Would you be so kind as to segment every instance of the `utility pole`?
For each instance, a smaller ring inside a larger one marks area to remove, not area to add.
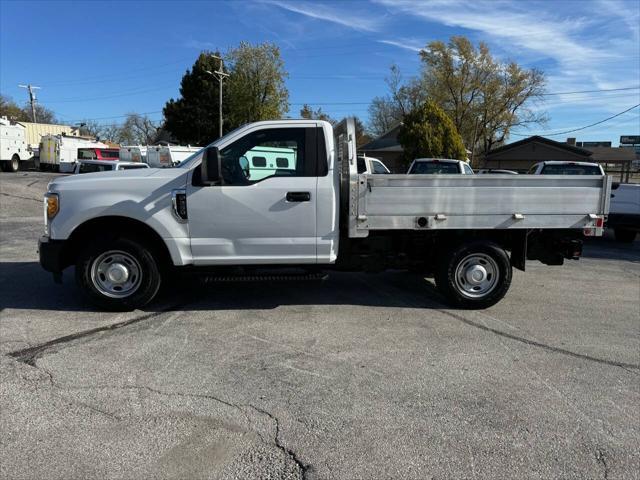
[[[37,123],[35,104],[36,104],[36,98],[34,90],[38,89],[42,88],[41,87],[30,85],[32,84],[24,85],[20,84],[19,87],[27,89],[29,94],[31,108],[33,121],[35,123]]]
[[[206,69],[205,72],[215,77],[219,82],[219,136],[222,137],[223,133],[223,117],[222,113],[223,93],[223,79],[230,76],[224,72],[223,62],[223,58],[213,55],[211,57],[220,60],[220,66],[219,70],[212,72]]]

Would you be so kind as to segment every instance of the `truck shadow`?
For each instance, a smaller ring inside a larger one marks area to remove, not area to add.
[[[380,307],[427,308],[441,309],[444,305],[444,299],[435,288],[432,282],[417,275],[400,272],[386,272],[378,274],[331,272],[327,280],[293,281],[275,281],[208,283],[198,278],[181,277],[172,286],[164,288],[157,301],[144,308],[144,312],[167,311],[167,305],[180,304],[180,309],[195,310],[228,310],[271,309],[287,305],[346,305]],[[64,271],[63,284],[54,284],[50,274],[43,271],[37,262],[1,262],[0,267],[0,309],[39,310],[78,312],[93,312],[100,311],[86,303],[75,284],[73,267]]]
[[[606,231],[604,237],[589,238],[584,242],[583,253],[583,258],[589,258],[615,260],[622,260],[640,264],[640,235],[638,235],[636,241],[629,243],[624,243],[616,241],[613,235],[610,231]]]

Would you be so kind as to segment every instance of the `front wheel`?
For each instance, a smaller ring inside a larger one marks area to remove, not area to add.
[[[3,161],[1,166],[3,171],[8,172],[17,172],[19,168],[19,164],[20,160],[17,154],[14,154],[11,159],[12,160]]]
[[[512,269],[509,258],[505,250],[493,242],[485,241],[479,241],[468,244],[464,244],[454,248],[444,255],[435,272],[435,280],[439,289],[453,305],[464,308],[475,309],[482,309],[492,306],[502,299],[508,290],[512,279]]]
[[[144,244],[134,239],[121,238],[112,242],[90,245],[79,255],[76,265],[76,282],[90,302],[104,309],[114,311],[127,311],[143,307],[153,299],[159,290],[161,282],[161,277],[157,262],[152,253]]]

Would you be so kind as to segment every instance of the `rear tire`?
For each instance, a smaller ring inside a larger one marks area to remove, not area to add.
[[[618,242],[625,243],[634,243],[637,233],[636,231],[626,229],[616,228],[614,231],[615,237]]]
[[[157,261],[150,249],[145,246],[143,242],[132,238],[119,238],[114,241],[91,244],[78,256],[76,264],[76,282],[83,293],[89,301],[100,308],[111,311],[129,311],[145,306],[156,296],[161,284],[161,276]]]
[[[478,241],[455,247],[443,256],[436,268],[435,275],[436,285],[441,292],[454,306],[470,309],[482,309],[487,308],[495,304],[504,297],[510,287],[512,276],[512,269],[509,258],[505,250],[493,242],[485,241]]]

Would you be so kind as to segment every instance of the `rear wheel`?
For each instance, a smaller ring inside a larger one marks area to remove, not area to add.
[[[464,308],[479,309],[490,307],[503,298],[510,286],[512,275],[512,269],[509,258],[505,250],[493,242],[479,241],[468,244],[464,244],[454,248],[444,255],[437,268],[435,274],[436,283],[439,289],[453,305]]]
[[[635,240],[637,233],[636,231],[625,229],[619,228],[615,228],[614,232],[616,240],[623,243],[631,243]]]
[[[114,311],[127,311],[143,307],[153,299],[159,290],[161,282],[161,277],[157,262],[151,250],[138,240],[127,238],[120,238],[112,242],[90,245],[79,255],[76,265],[76,280],[79,286],[89,301],[101,308]]]

